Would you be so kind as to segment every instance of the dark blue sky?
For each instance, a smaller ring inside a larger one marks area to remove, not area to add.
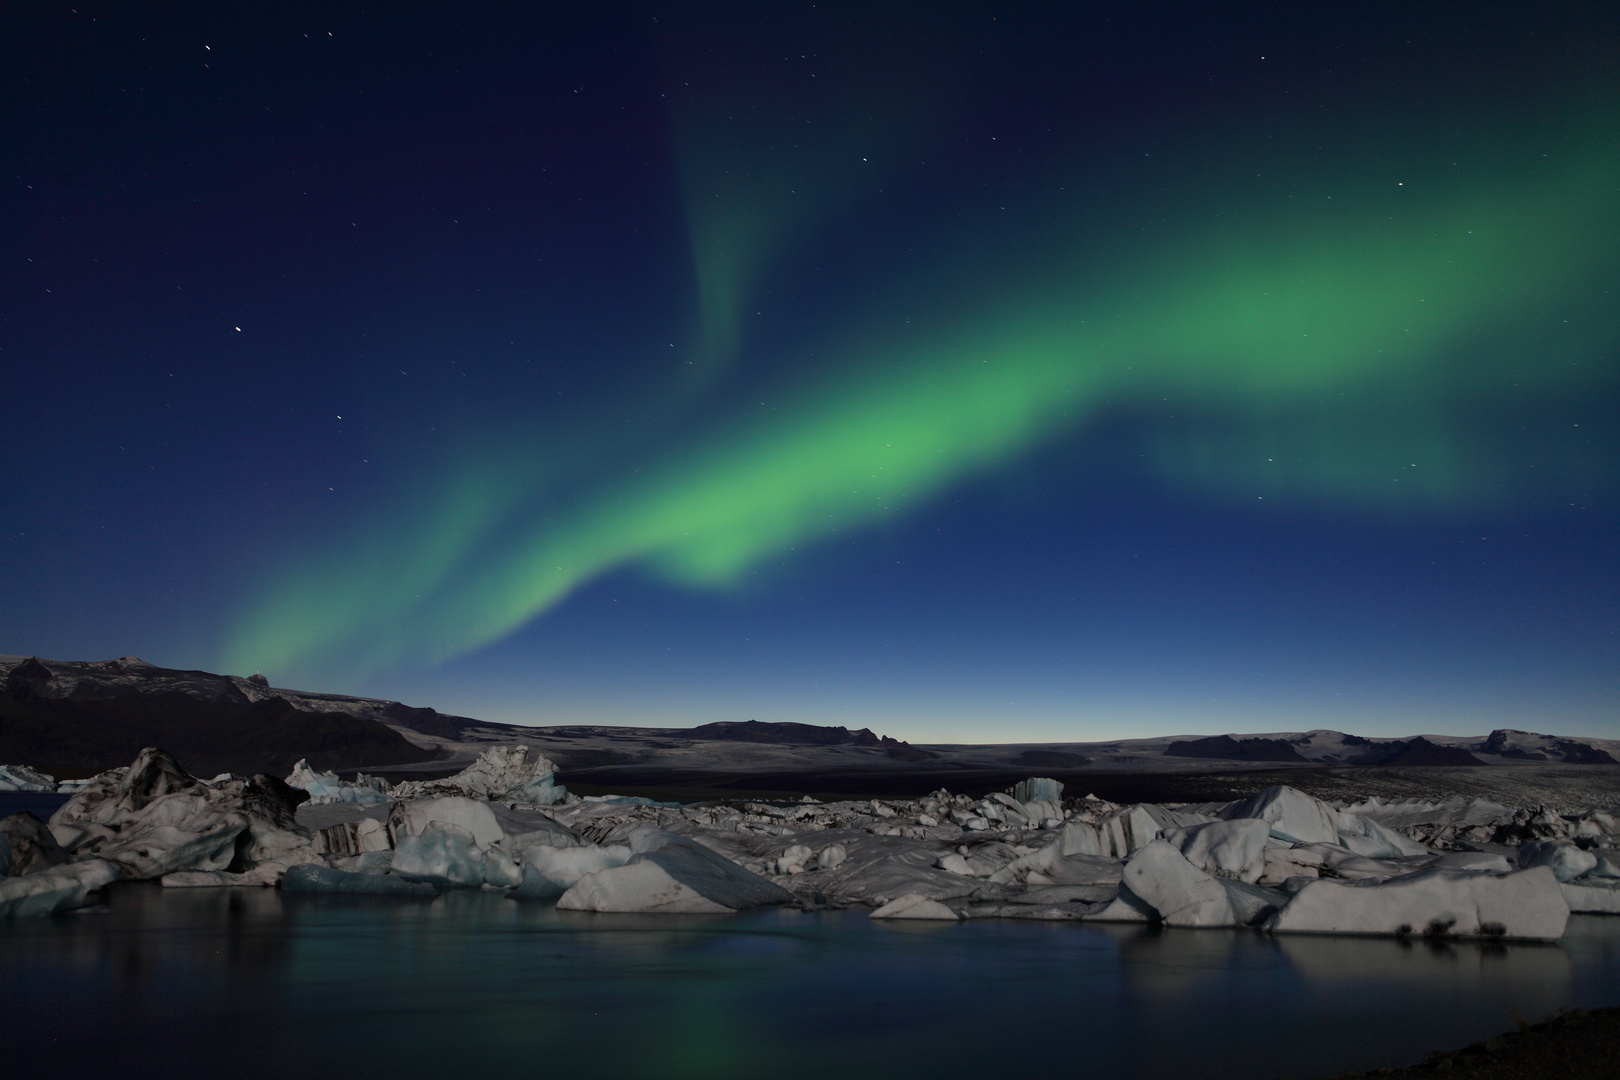
[[[992,5],[625,5],[519,12],[422,5],[241,8],[34,3],[0,14],[7,124],[0,327],[10,465],[0,533],[0,652],[80,659],[132,654],[169,666],[266,673],[277,685],[382,696],[510,722],[675,724],[755,718],[864,726],[914,741],[1046,740],[1333,727],[1362,733],[1481,732],[1500,726],[1620,738],[1620,606],[1616,600],[1617,228],[1620,19],[1604,4],[1472,9],[1441,5],[1057,7],[1007,11]]]

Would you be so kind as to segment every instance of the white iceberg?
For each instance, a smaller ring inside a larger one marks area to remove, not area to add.
[[[1164,840],[1155,840],[1136,853],[1124,866],[1124,886],[1134,895],[1156,911],[1166,925],[1196,927],[1227,927],[1237,925],[1239,920],[1222,883],[1189,862],[1174,845]]]
[[[566,789],[555,783],[556,766],[539,752],[524,745],[493,747],[482,752],[472,765],[454,776],[428,781],[407,781],[396,786],[391,794],[397,799],[413,799],[435,795],[462,795],[486,800],[542,806],[554,805],[566,796]]]
[[[728,911],[793,902],[792,894],[693,840],[647,826],[630,833],[632,856],[626,864],[585,875],[558,900],[559,909],[610,912],[709,912]]]
[[[1334,811],[1333,816],[1339,844],[1365,857],[1382,858],[1429,854],[1430,849],[1410,838],[1382,825],[1375,820],[1351,813]]]
[[[403,837],[420,835],[431,823],[440,822],[455,825],[470,832],[476,844],[483,846],[493,844],[503,839],[504,833],[495,815],[486,801],[461,796],[448,796],[395,804],[390,813],[390,824],[397,847]]]
[[[1571,882],[1596,869],[1599,863],[1599,856],[1566,841],[1527,841],[1518,848],[1517,859],[1520,868],[1527,869],[1537,866],[1545,866],[1551,869],[1555,877],[1561,882]]]
[[[1336,820],[1337,812],[1325,804],[1291,787],[1275,786],[1232,806],[1223,816],[1228,820],[1245,819],[1259,819],[1267,822],[1274,837],[1292,843],[1340,843]]]
[[[311,805],[321,805],[337,803],[374,804],[387,801],[389,797],[387,782],[378,778],[361,776],[354,782],[341,781],[334,772],[317,772],[308,765],[307,759],[300,759],[295,765],[292,772],[284,781],[288,786],[306,791]]]
[[[1167,831],[1165,840],[1177,848],[1190,863],[1211,874],[1252,883],[1260,879],[1266,868],[1266,853],[1269,830],[1268,823],[1258,819],[1239,819],[1213,822]]]
[[[418,834],[399,837],[392,858],[390,874],[405,880],[423,882],[439,887],[480,887],[485,881],[485,853],[480,851],[474,834],[462,826],[441,820],[431,820]]]
[[[907,894],[882,905],[869,913],[869,918],[876,920],[907,920],[960,921],[958,913],[941,902],[915,894]]]
[[[1620,914],[1620,881],[1587,877],[1574,882],[1560,884],[1560,890],[1571,912],[1598,914]]]
[[[519,899],[547,899],[559,897],[586,875],[626,864],[632,856],[631,848],[623,845],[591,846],[561,848],[537,846],[526,848],[522,856],[522,881],[508,896]]]
[[[1276,932],[1444,936],[1555,940],[1563,934],[1570,909],[1551,870],[1547,866],[1505,874],[1430,868],[1378,883],[1359,886],[1324,880],[1309,882],[1266,923],[1266,929]]]

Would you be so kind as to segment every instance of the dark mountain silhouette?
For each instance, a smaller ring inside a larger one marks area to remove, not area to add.
[[[1228,735],[1172,742],[1164,751],[1165,756],[1230,760],[1303,762],[1307,760],[1284,739],[1251,738],[1238,741]]]

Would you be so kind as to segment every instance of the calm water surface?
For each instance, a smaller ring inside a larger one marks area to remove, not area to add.
[[[18,1076],[65,1065],[107,1075],[281,1075],[339,1071],[358,1076],[417,1076],[478,1071],[496,1075],[607,1077],[939,1077],[1042,1073],[1099,1078],[1312,1076],[1419,1059],[1430,1049],[1463,1045],[1513,1026],[1510,1010],[1533,1020],[1564,1007],[1620,1001],[1620,920],[1577,916],[1559,946],[1447,944],[1009,922],[901,926],[870,922],[862,910],[810,914],[771,910],[740,916],[609,916],[565,912],[488,893],[452,894],[431,901],[310,896],[246,889],[170,890],[133,883],[114,887],[104,908],[0,926],[0,1002],[12,1024],[7,1073]]]

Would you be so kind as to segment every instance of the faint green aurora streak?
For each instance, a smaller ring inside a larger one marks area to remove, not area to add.
[[[1077,250],[1071,266],[1046,274],[1044,289],[990,302],[919,343],[877,350],[846,347],[852,362],[808,391],[790,394],[767,421],[747,414],[605,484],[569,507],[549,507],[546,523],[522,525],[545,495],[491,467],[481,488],[456,484],[324,565],[298,567],[246,615],[227,651],[226,670],[339,670],[359,675],[410,660],[442,661],[496,640],[556,605],[582,584],[617,568],[638,566],[680,586],[725,587],[772,555],[921,506],[955,482],[1008,464],[1038,444],[1074,430],[1103,409],[1169,400],[1232,422],[1252,437],[1227,455],[1275,462],[1203,470],[1165,455],[1169,478],[1254,497],[1255,485],[1363,505],[1456,504],[1501,497],[1502,476],[1481,477],[1445,429],[1440,407],[1457,395],[1564,398],[1606,375],[1597,354],[1612,349],[1616,327],[1606,322],[1528,347],[1526,333],[1550,332],[1573,302],[1591,319],[1591,281],[1614,281],[1617,171],[1612,153],[1588,153],[1535,184],[1499,184],[1444,203],[1411,200],[1400,214],[1382,206],[1260,221],[1244,231],[1206,229],[1170,250]],[[1317,403],[1330,393],[1351,402],[1308,449],[1284,455],[1273,420]],[[1371,408],[1397,399],[1408,419],[1393,442],[1380,432],[1389,408]],[[1390,471],[1416,464],[1392,485]]]

